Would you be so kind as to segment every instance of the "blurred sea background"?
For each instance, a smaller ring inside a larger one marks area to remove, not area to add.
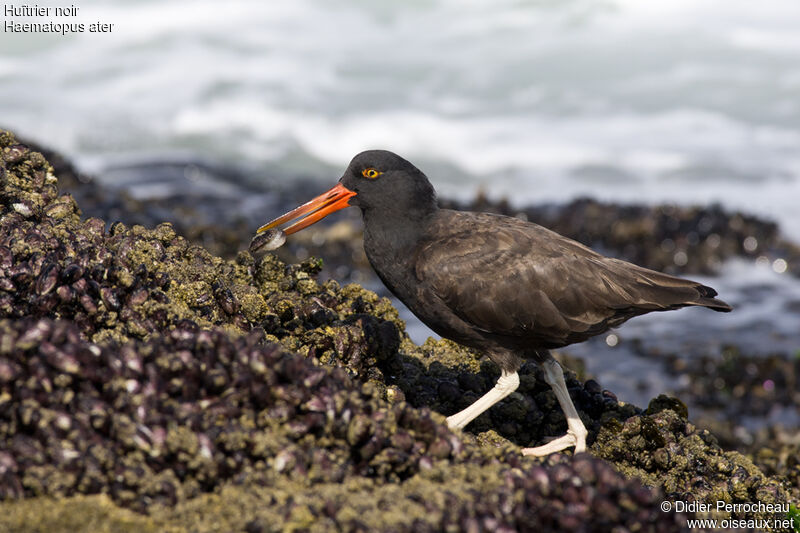
[[[800,242],[800,3],[794,0],[670,0],[413,0],[406,2],[351,0],[296,0],[291,2],[79,0],[75,19],[13,17],[15,22],[113,22],[112,33],[66,35],[0,33],[0,125],[64,153],[83,171],[142,198],[170,193],[184,184],[148,181],[145,175],[118,170],[166,161],[204,161],[237,169],[248,182],[306,180],[320,185],[308,197],[331,187],[353,155],[367,148],[386,148],[403,155],[427,172],[442,197],[470,200],[481,190],[492,199],[507,198],[514,205],[566,201],[583,196],[623,203],[717,204],[776,221],[787,238]],[[585,359],[590,373],[622,399],[645,404],[653,395],[680,387],[657,362],[625,353],[625,338],[637,338],[671,350],[713,352],[729,341],[755,354],[794,354],[800,347],[800,318],[800,284],[776,264],[739,261],[724,265],[718,278],[696,278],[713,286],[738,310],[727,316],[693,309],[638,318],[623,328],[615,340],[601,339],[566,350]],[[421,343],[430,332],[405,313],[413,339]],[[772,418],[796,425],[800,417],[793,409],[778,409]],[[229,184],[213,181],[206,186],[224,196]]]

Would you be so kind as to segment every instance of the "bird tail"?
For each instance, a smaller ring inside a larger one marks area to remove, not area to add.
[[[721,300],[714,297],[718,294],[713,288],[707,286],[698,284],[695,288],[700,293],[701,297],[694,302],[691,302],[690,305],[702,306],[719,312],[728,312],[732,311],[733,307]]]
[[[640,302],[636,307],[646,311],[674,309],[689,306],[698,306],[705,307],[718,312],[730,312],[733,308],[727,303],[717,297],[717,291],[710,287],[697,282],[641,267],[616,259],[605,259],[603,264],[619,276],[615,280],[617,286],[625,287],[630,291],[634,285],[638,291],[636,295]]]

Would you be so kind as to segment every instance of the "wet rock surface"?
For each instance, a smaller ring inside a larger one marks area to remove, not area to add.
[[[130,225],[83,217],[73,197],[59,193],[56,175],[44,157],[2,132],[0,168],[0,509],[12,531],[49,530],[69,524],[72,530],[229,531],[329,530],[372,531],[508,530],[679,531],[686,517],[658,509],[664,497],[714,497],[730,502],[786,502],[799,485],[786,455],[755,457],[762,470],[745,456],[721,450],[711,435],[690,425],[680,402],[660,398],[646,412],[621,402],[593,381],[582,382],[568,375],[567,385],[590,432],[590,453],[575,457],[559,454],[543,460],[520,457],[517,445],[532,445],[567,428],[555,399],[533,364],[522,368],[520,390],[477,419],[465,434],[448,430],[442,417],[463,408],[492,386],[500,370],[476,354],[443,340],[414,346],[390,302],[358,286],[318,281],[319,261],[286,264],[270,253],[257,260],[245,251],[226,261],[184,238],[171,224]],[[239,249],[245,249],[252,234],[246,233]]]
[[[669,371],[684,378],[687,394],[691,395],[695,404],[704,408],[722,411],[728,416],[743,416],[762,417],[769,416],[777,406],[792,407],[800,404],[800,357],[788,358],[780,354],[764,357],[754,357],[743,354],[736,347],[730,346],[723,351],[722,358],[704,358],[688,360],[678,358],[671,354],[667,356]]]

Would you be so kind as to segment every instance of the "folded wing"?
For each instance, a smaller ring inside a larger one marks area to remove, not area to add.
[[[455,314],[478,330],[500,335],[526,338],[542,347],[557,347],[585,340],[640,314],[694,305],[704,306],[719,311],[730,311],[730,306],[714,298],[716,291],[701,284],[650,270],[619,260],[605,257],[578,243],[535,224],[496,215],[450,211],[436,223],[457,229],[444,242],[440,239],[435,246],[421,246],[414,262],[418,281],[426,284]]]

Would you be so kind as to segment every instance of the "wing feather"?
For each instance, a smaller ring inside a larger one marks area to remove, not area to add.
[[[528,338],[548,346],[560,346],[588,338],[639,314],[689,305],[707,305],[697,283],[653,271],[622,261],[605,257],[580,244],[540,226],[513,218],[490,214],[450,211],[436,222],[437,241],[420,245],[415,261],[415,272],[419,281],[426,284],[455,314],[478,330],[500,335]]]

